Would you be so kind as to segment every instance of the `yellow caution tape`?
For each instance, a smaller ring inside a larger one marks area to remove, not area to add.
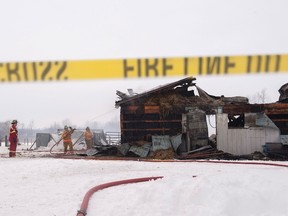
[[[125,78],[160,77],[183,76],[215,75],[234,74],[278,73],[281,72],[288,72],[288,54],[275,54],[273,55],[259,55],[237,56],[213,56],[191,57],[165,58],[151,58],[131,59],[109,60],[94,60],[72,61],[58,61],[36,62],[14,62],[0,63],[0,82],[16,82],[45,81],[79,80],[98,79]]]

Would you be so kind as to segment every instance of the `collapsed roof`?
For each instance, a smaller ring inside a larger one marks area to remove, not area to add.
[[[187,106],[193,106],[197,105],[208,113],[214,113],[217,106],[222,106],[226,104],[248,104],[248,98],[239,96],[233,97],[216,96],[210,95],[194,83],[192,82],[197,79],[193,77],[188,77],[178,81],[167,84],[139,94],[130,94],[128,95],[122,92],[118,91],[116,93],[120,100],[115,102],[115,107],[116,107],[140,104],[151,105],[162,105],[167,106],[169,104],[175,108],[176,107],[183,106],[184,103]],[[196,95],[192,87],[195,87],[197,89],[198,95]]]
[[[193,82],[197,79],[193,77],[186,77],[186,78],[158,87],[140,94],[136,94],[130,90],[129,95],[118,91],[116,93],[120,99],[114,103],[116,107],[121,107],[121,113],[144,113],[151,112],[149,113],[157,112],[163,116],[171,114],[179,114],[187,112],[186,108],[197,107],[204,111],[207,115],[216,114],[218,108],[221,107],[223,113],[227,113],[230,115],[240,115],[244,113],[257,113],[261,112],[266,114],[280,129],[282,134],[288,134],[288,119],[287,115],[288,111],[288,83],[283,85],[279,90],[280,94],[279,101],[274,103],[260,104],[250,104],[248,98],[240,96],[230,97],[210,95]],[[197,90],[197,95],[193,90]]]

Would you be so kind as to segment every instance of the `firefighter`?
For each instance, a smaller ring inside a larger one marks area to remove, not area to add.
[[[88,126],[87,128],[86,126],[86,129],[84,133],[84,137],[85,141],[87,150],[92,148],[93,142],[93,134]]]
[[[18,124],[17,120],[13,120],[11,123],[11,126],[9,132],[9,140],[10,144],[9,151],[9,157],[15,157],[16,155],[16,150],[18,142],[18,137],[17,122]]]
[[[64,148],[64,154],[67,154],[68,146],[69,148],[69,152],[70,154],[74,154],[73,146],[72,144],[72,140],[71,136],[75,129],[72,129],[72,127],[69,127],[65,125],[64,128],[64,132],[63,130],[62,136]]]

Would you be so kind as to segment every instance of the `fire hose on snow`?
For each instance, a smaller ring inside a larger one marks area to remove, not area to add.
[[[146,177],[142,178],[130,179],[118,181],[111,182],[99,185],[92,188],[86,193],[83,199],[80,209],[77,213],[77,216],[83,216],[87,215],[87,211],[88,203],[90,198],[94,193],[98,191],[106,188],[120,185],[125,184],[143,182],[148,181],[155,180],[163,178],[163,176],[160,176],[156,177]]]
[[[77,216],[83,216],[87,215],[87,209],[89,200],[92,195],[96,192],[103,189],[110,187],[131,183],[135,183],[153,180],[163,178],[163,176],[160,176],[156,177],[151,177],[132,179],[118,181],[102,184],[92,188],[86,193],[84,198],[83,199],[80,210],[79,211],[78,209]],[[209,163],[220,163],[224,164],[253,165],[262,165],[271,166],[284,167],[288,168],[288,165],[284,164],[271,163],[261,162],[260,163],[256,162],[240,162],[230,161],[226,162],[222,161],[215,161],[195,160],[188,160],[184,161],[172,160],[144,160],[142,161],[153,162],[195,162],[202,163],[200,162]]]

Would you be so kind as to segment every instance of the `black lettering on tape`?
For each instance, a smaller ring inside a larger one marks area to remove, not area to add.
[[[27,63],[23,63],[23,65],[24,77],[25,81],[29,81],[27,67]]]
[[[34,81],[37,81],[38,76],[37,75],[37,67],[35,62],[32,63],[32,64],[34,79]]]
[[[173,65],[169,65],[167,64],[167,60],[165,57],[163,60],[163,76],[166,76],[167,75],[167,71],[169,70],[173,70]]]
[[[184,75],[187,76],[188,74],[188,59],[186,56],[184,59]]]
[[[246,69],[248,74],[249,73],[251,72],[251,61],[252,57],[251,56],[247,56],[247,69]]]
[[[133,71],[134,69],[134,67],[130,66],[128,66],[128,60],[126,59],[125,58],[123,63],[124,69],[123,67],[124,74],[124,78],[127,78],[128,77],[128,73],[129,71]],[[138,75],[140,78],[139,74],[138,72]]]
[[[269,68],[270,62],[270,56],[268,55],[266,55],[265,64],[265,71],[267,74],[270,70]]]
[[[207,60],[207,73],[208,75],[213,73],[213,72],[215,69],[216,67],[216,73],[219,74],[220,74],[220,68],[221,58],[219,57],[208,57]]]
[[[225,74],[228,74],[229,72],[229,68],[231,68],[235,67],[235,63],[234,62],[230,62],[230,60],[229,56],[225,56],[225,69],[224,70]]]
[[[41,80],[43,80],[44,81],[49,72],[51,68],[51,62],[47,62],[43,64],[41,61],[40,63],[41,67],[42,65],[46,65],[44,67],[44,69],[41,73]]]
[[[199,57],[198,60],[199,61],[198,72],[199,75],[202,75],[202,61],[203,63],[202,57]]]
[[[12,67],[13,63],[7,63],[6,66],[6,68],[8,76],[8,80],[11,81],[12,81],[12,76],[16,77],[17,81],[21,81],[21,80],[20,76],[18,72],[19,68],[19,63],[14,63],[14,67],[13,69],[13,65]]]
[[[137,63],[138,73],[138,77],[141,77],[141,59],[137,59]]]
[[[3,64],[1,62],[0,65],[0,69],[3,68]],[[5,79],[3,78],[2,77],[1,82],[5,82]],[[0,73],[1,75],[1,70]]]
[[[62,76],[63,76],[65,71],[67,67],[67,61],[63,61],[61,64],[61,66],[57,72],[56,76],[56,80],[61,80],[61,75]],[[68,77],[66,76],[62,78],[64,80],[68,80]]]
[[[158,59],[154,59],[154,62],[152,63],[149,62],[149,59],[145,59],[145,71],[146,77],[149,77],[149,73],[150,71],[154,71],[155,75],[155,77],[158,77],[159,73],[158,75],[158,68],[157,70],[158,63]]]
[[[259,56],[257,56],[257,68],[256,72],[259,72],[257,73],[261,72],[261,68],[262,58],[259,54]]]
[[[276,55],[276,59],[275,68],[275,72],[279,72],[280,65],[281,57],[280,55]]]

